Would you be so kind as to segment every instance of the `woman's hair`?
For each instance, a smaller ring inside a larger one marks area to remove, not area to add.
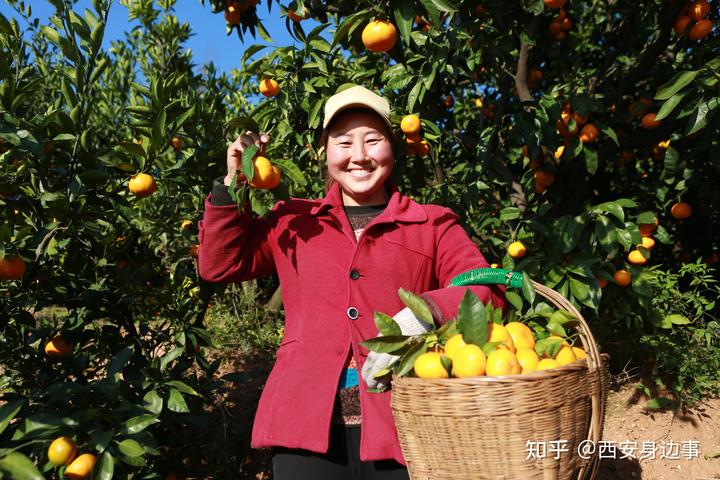
[[[322,138],[323,142],[321,146],[323,157],[326,153],[326,149],[330,131],[335,123],[342,117],[349,114],[373,113],[380,119],[385,131],[383,133],[391,143],[393,151],[394,158],[398,148],[397,139],[393,131],[388,126],[383,118],[372,109],[361,107],[351,107],[340,112],[333,117],[324,130],[324,133]],[[327,193],[333,184],[334,181],[327,171],[327,166],[325,166],[325,193]],[[324,159],[322,163],[326,163]]]

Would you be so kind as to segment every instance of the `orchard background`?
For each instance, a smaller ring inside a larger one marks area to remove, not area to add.
[[[491,263],[528,273],[580,305],[615,373],[639,369],[649,408],[677,410],[720,392],[720,329],[717,304],[720,249],[720,115],[720,50],[717,1],[649,0],[558,0],[488,1],[430,0],[341,1],[205,0],[206,12],[235,39],[243,60],[229,73],[220,73],[211,65],[198,69],[185,45],[193,31],[192,24],[178,22],[175,12],[183,6],[174,0],[120,0],[138,26],[104,50],[103,40],[107,23],[128,21],[106,0],[96,0],[84,11],[68,0],[48,0],[57,11],[47,25],[34,18],[28,2],[5,0],[15,14],[0,21],[0,479],[60,478],[65,468],[48,462],[48,445],[59,436],[71,437],[79,452],[97,456],[93,478],[253,478],[268,462],[261,452],[249,453],[249,432],[257,398],[283,330],[277,279],[227,286],[204,283],[197,275],[197,224],[213,178],[224,174],[226,146],[244,129],[269,132],[273,138],[266,154],[283,175],[278,188],[250,190],[251,207],[261,215],[280,197],[321,197],[324,183],[323,158],[318,148],[323,101],[351,83],[375,88],[391,100],[398,129],[403,115],[414,113],[422,119],[421,138],[399,137],[396,182],[418,201],[443,204],[462,214],[466,228]],[[262,21],[284,21],[296,44],[271,48],[254,45],[256,36],[268,37]],[[259,84],[269,78],[279,85],[275,96],[260,95]],[[385,21],[374,34],[362,31],[374,20]]]

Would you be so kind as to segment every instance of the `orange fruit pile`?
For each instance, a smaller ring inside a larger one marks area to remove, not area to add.
[[[405,153],[410,154],[416,154],[423,157],[430,153],[430,146],[428,142],[424,140],[420,134],[422,128],[420,118],[413,114],[403,116],[400,127],[406,137],[405,140]]]

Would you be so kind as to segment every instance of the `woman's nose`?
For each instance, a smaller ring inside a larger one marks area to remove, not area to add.
[[[365,147],[364,142],[360,141],[354,141],[352,145],[352,160],[357,161],[361,161],[365,160],[366,156],[367,156]]]

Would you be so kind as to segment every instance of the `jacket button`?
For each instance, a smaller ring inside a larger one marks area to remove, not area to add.
[[[350,278],[354,280],[356,280],[360,278],[360,274],[356,269],[352,269],[350,272]]]
[[[358,310],[354,307],[350,307],[347,311],[347,314],[350,319],[355,320],[358,318],[359,314]]]

